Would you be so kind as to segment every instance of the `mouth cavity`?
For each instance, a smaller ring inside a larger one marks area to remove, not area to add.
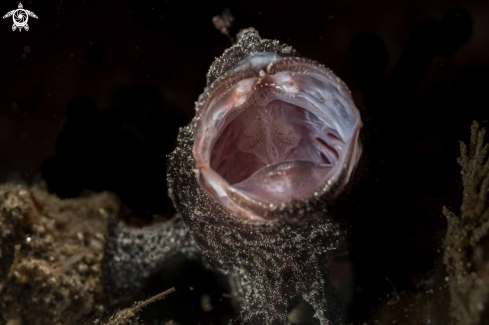
[[[358,136],[361,125],[360,117],[347,88],[331,71],[309,60],[294,58],[282,58],[272,53],[261,53],[242,61],[235,69],[226,73],[209,88],[208,98],[201,100],[200,115],[196,124],[194,154],[200,175],[199,180],[204,189],[235,215],[250,220],[270,221],[264,213],[257,213],[257,208],[268,208],[322,194],[346,171],[346,181],[357,162],[361,151]]]

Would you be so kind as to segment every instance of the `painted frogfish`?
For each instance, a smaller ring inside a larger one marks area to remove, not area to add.
[[[321,324],[346,324],[346,312],[328,274],[327,261],[344,249],[348,231],[342,219],[342,203],[353,185],[352,179],[361,156],[362,148],[359,138],[362,122],[347,86],[331,71],[319,63],[300,57],[295,49],[276,40],[262,39],[254,28],[242,30],[237,36],[237,42],[213,62],[207,75],[207,86],[196,102],[195,116],[189,125],[180,129],[175,150],[168,158],[168,176],[169,192],[178,213],[169,221],[147,228],[132,230],[120,223],[111,228],[107,248],[106,263],[111,284],[120,291],[135,290],[169,258],[180,252],[199,256],[210,267],[229,276],[233,296],[239,297],[239,317],[233,320],[233,324],[289,324],[287,309],[293,298],[301,297],[313,307]]]

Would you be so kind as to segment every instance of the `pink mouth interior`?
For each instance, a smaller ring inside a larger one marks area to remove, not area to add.
[[[277,98],[275,98],[261,106],[251,100],[251,104],[224,127],[212,150],[210,166],[232,186],[251,197],[263,201],[273,203],[302,197],[316,190],[324,181],[325,177],[338,160],[344,145],[337,131],[323,123],[316,115],[304,108]]]
[[[232,121],[222,132],[213,149],[211,159],[211,167],[232,185],[245,181],[256,172],[267,166],[287,161],[307,161],[322,165],[326,168],[331,167],[338,159],[342,144],[335,130],[324,130],[324,126],[315,115],[298,106],[278,100],[274,100],[265,107],[255,106],[249,108]]]
[[[337,189],[345,185],[353,168],[357,163],[360,152],[358,133],[361,126],[360,116],[347,89],[338,78],[328,70],[309,61],[301,59],[283,59],[272,53],[255,53],[227,73],[224,78],[209,87],[206,94],[208,98],[196,107],[201,112],[196,119],[194,154],[201,186],[222,205],[234,214],[249,220],[266,220],[266,214],[255,212],[265,206],[272,209],[278,205],[319,195],[327,191],[332,184],[338,184]],[[338,183],[340,175],[346,176]]]

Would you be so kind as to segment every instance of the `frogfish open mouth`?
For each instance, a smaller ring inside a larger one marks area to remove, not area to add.
[[[283,206],[295,200],[302,200],[332,191],[337,195],[348,180],[360,156],[359,132],[362,125],[359,113],[345,84],[328,69],[313,61],[297,57],[285,57],[276,52],[257,51],[249,53],[245,59],[241,60],[211,83],[197,103],[197,114],[194,125],[194,143],[193,152],[200,186],[223,207],[237,218],[259,221],[275,221],[278,215],[271,213],[275,207]]]

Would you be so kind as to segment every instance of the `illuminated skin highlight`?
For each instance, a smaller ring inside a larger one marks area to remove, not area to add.
[[[294,298],[300,296],[312,305],[321,324],[347,324],[345,308],[330,279],[326,265],[329,260],[345,251],[348,234],[344,216],[348,214],[349,198],[355,187],[355,171],[361,157],[359,134],[362,125],[359,113],[345,84],[329,70],[320,64],[300,57],[293,48],[278,41],[261,39],[256,30],[249,28],[239,33],[237,42],[212,64],[207,77],[207,87],[196,104],[196,116],[190,124],[180,130],[175,151],[168,157],[168,177],[169,193],[179,214],[164,224],[135,232],[121,226],[112,227],[112,235],[108,239],[107,269],[114,288],[121,291],[135,290],[172,255],[182,251],[192,255],[199,254],[209,266],[228,275],[239,310],[239,317],[233,320],[233,324],[288,324],[287,309]],[[139,263],[128,263],[136,255]]]

